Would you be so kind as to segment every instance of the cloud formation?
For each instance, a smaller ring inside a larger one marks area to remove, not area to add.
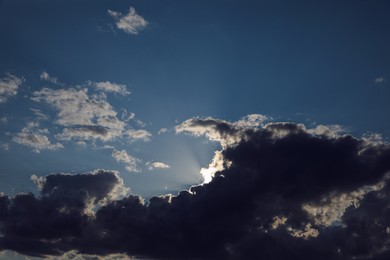
[[[108,14],[115,19],[117,28],[120,29],[129,34],[137,35],[141,30],[145,29],[148,24],[148,22],[141,16],[137,14],[136,10],[132,7],[130,7],[129,11],[127,14],[123,14],[120,12],[109,10],[108,9]]]
[[[162,259],[351,259],[388,259],[390,255],[390,177],[390,146],[386,143],[361,139],[337,132],[335,128],[325,126],[308,129],[304,125],[292,123],[245,123],[251,120],[232,122],[210,118],[192,118],[177,127],[177,131],[197,135],[202,135],[222,143],[222,151],[217,151],[209,169],[213,168],[214,172],[209,182],[181,192],[176,196],[169,195],[151,198],[147,204],[141,197],[132,195],[109,197],[114,187],[121,186],[118,174],[101,170],[99,174],[75,175],[54,175],[32,178],[41,189],[41,195],[23,194],[12,197],[1,195],[0,200],[0,248],[35,256],[58,255],[74,252],[79,254],[104,255],[118,253],[141,258]],[[113,156],[126,163],[128,159],[127,151],[114,151]]]
[[[145,165],[147,165],[149,170],[160,169],[169,169],[170,167],[169,165],[162,162],[149,162]]]
[[[89,85],[94,87],[99,90],[106,92],[113,93],[117,93],[124,96],[126,95],[130,95],[130,92],[126,90],[126,85],[114,83],[112,83],[108,81],[102,82],[98,82],[88,81],[88,83]]]
[[[24,80],[23,78],[19,78],[9,73],[6,76],[0,79],[0,103],[5,103],[8,99],[8,98],[17,94],[17,90]]]
[[[117,113],[111,104],[107,100],[105,93],[89,93],[89,88],[78,88],[56,89],[44,88],[40,90],[33,92],[31,99],[36,102],[50,104],[57,112],[56,120],[54,122],[58,125],[63,127],[62,131],[54,136],[61,141],[72,141],[81,142],[90,141],[94,142],[98,140],[104,142],[113,141],[119,138],[126,138],[129,140],[141,140],[145,141],[149,140],[151,134],[145,130],[140,129],[136,130],[124,121],[119,119]],[[120,89],[115,89],[124,92],[121,94],[128,94],[124,85],[111,85],[106,82],[101,87],[97,87],[100,90],[107,91],[108,86],[116,86]],[[92,83],[97,86],[101,83]]]
[[[374,79],[374,82],[378,84],[381,84],[386,82],[386,79],[383,77],[378,77]]]
[[[60,83],[57,77],[51,76],[45,71],[41,73],[40,78],[42,80],[53,83],[54,84],[62,85],[61,81]]]
[[[47,135],[49,134],[49,130],[46,128],[40,128],[39,122],[29,122],[20,132],[13,135],[12,140],[17,143],[28,147],[32,148],[34,152],[38,153],[42,150],[55,150],[63,148],[63,145],[60,143],[52,143]]]
[[[140,163],[140,159],[134,157],[128,154],[126,150],[120,150],[122,151],[114,150],[112,153],[112,157],[118,162],[125,163],[126,165],[125,167],[127,171],[132,172],[139,172],[141,171],[138,165]]]

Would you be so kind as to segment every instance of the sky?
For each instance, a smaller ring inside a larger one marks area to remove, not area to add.
[[[390,254],[389,192],[390,148],[388,143],[390,135],[390,2],[385,0],[369,1],[303,1],[202,0],[196,1],[110,0],[0,0],[0,258],[13,259],[56,257],[86,259],[99,257],[149,259],[321,259],[353,259],[386,259]]]

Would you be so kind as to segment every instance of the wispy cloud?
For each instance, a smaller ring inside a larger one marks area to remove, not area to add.
[[[169,165],[162,162],[148,162],[147,164],[146,162],[146,167],[147,165],[149,170],[160,169],[169,169],[170,167]]]
[[[0,146],[0,148],[6,151],[7,151],[11,148],[9,148],[9,144],[7,143],[1,143]]]
[[[17,94],[17,90],[24,80],[23,78],[19,78],[9,73],[7,73],[5,77],[1,79],[0,80],[0,103],[5,103],[8,99],[8,98]]]
[[[101,91],[105,92],[116,93],[124,96],[126,95],[130,95],[130,92],[126,90],[126,85],[114,83],[112,83],[108,81],[102,82],[98,82],[88,81],[88,85],[89,85]]]
[[[386,78],[382,76],[380,77],[378,77],[374,79],[374,82],[378,84],[385,83],[386,82]]]
[[[45,71],[40,75],[40,79],[46,81],[50,82],[54,84],[62,85],[64,84],[60,82],[57,77],[51,76]]]
[[[120,150],[122,151],[114,150],[112,153],[112,157],[118,162],[120,162],[126,164],[125,168],[126,168],[127,171],[132,172],[139,172],[141,171],[138,165],[141,161],[141,160],[132,156],[128,154],[126,150]]]
[[[168,132],[169,130],[166,128],[162,128],[158,131],[158,135],[160,135]]]
[[[129,140],[149,140],[150,133],[145,130],[135,130],[126,122],[119,119],[115,110],[112,105],[108,102],[105,94],[100,94],[88,93],[88,88],[76,89],[77,88],[59,89],[54,89],[44,88],[40,90],[33,92],[31,99],[36,102],[43,102],[48,104],[57,110],[57,114],[55,123],[63,127],[62,132],[57,134],[56,138],[60,140],[91,141],[99,140],[104,142],[111,141],[117,138],[126,138]],[[108,90],[108,84],[105,84],[105,89]]]
[[[114,18],[115,19],[117,28],[122,30],[130,34],[137,35],[141,30],[145,29],[148,24],[148,22],[141,16],[137,14],[136,10],[132,7],[130,7],[129,11],[127,14],[123,14],[120,12],[109,10],[108,9],[108,14]]]
[[[47,135],[49,134],[49,130],[45,128],[40,128],[39,122],[29,122],[26,127],[23,128],[20,133],[15,134],[12,139],[15,142],[22,145],[32,148],[34,152],[38,153],[42,150],[55,150],[63,148],[63,145],[60,143],[52,143],[49,139]]]

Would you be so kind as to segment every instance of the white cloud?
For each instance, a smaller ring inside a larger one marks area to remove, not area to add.
[[[46,81],[50,82],[54,84],[62,85],[61,81],[60,83],[58,79],[58,78],[51,76],[45,71],[40,75],[40,79]]]
[[[122,151],[114,150],[112,153],[112,157],[118,162],[120,162],[126,164],[125,168],[126,168],[127,171],[132,172],[139,172],[141,171],[138,166],[138,165],[141,161],[141,160],[132,156],[128,154],[126,150],[120,150]]]
[[[176,133],[186,133],[195,136],[206,136],[210,140],[219,142],[224,149],[228,146],[235,145],[245,137],[245,132],[247,129],[256,128],[262,126],[263,122],[268,117],[261,115],[257,114],[253,114],[245,117],[235,122],[231,122],[210,117],[204,118],[192,118],[185,121],[175,127]]]
[[[39,123],[35,122],[29,122],[26,127],[23,128],[21,132],[14,135],[12,140],[17,143],[32,148],[34,152],[38,153],[42,150],[55,150],[63,148],[63,145],[60,143],[51,143],[47,135],[49,133],[48,129],[44,128],[39,128]]]
[[[68,126],[77,125],[92,125],[94,118],[100,119],[106,117],[116,117],[116,113],[108,102],[101,99],[88,96],[88,92],[87,88],[78,90],[73,88],[65,89],[54,89],[44,88],[39,91],[33,92],[31,100],[38,102],[45,102],[51,105],[59,111],[56,123],[60,125]]]
[[[126,133],[123,133],[131,139],[131,140],[135,140],[150,141],[151,134],[148,131],[140,129],[138,130],[130,129],[124,132]]]
[[[88,88],[78,89],[71,88],[67,89],[54,89],[44,88],[39,91],[33,92],[31,100],[38,102],[44,102],[52,106],[58,111],[55,122],[57,124],[64,127],[61,133],[56,135],[56,139],[70,141],[70,140],[83,141],[89,140],[92,141],[99,140],[105,142],[114,140],[117,138],[125,137],[131,140],[149,140],[151,134],[145,130],[136,130],[132,128],[125,122],[117,118],[117,113],[108,101],[106,95],[88,94]]]
[[[4,124],[8,122],[8,121],[7,117],[4,117],[0,118],[0,123],[4,123]]]
[[[167,128],[162,128],[158,131],[158,135],[166,133],[169,131]]]
[[[147,165],[149,170],[160,169],[169,169],[170,167],[169,165],[162,162],[149,162],[145,164]]]
[[[0,103],[5,103],[8,99],[8,98],[17,94],[17,90],[24,80],[23,78],[19,78],[13,75],[8,73],[4,78],[0,79]]]
[[[126,95],[130,95],[130,93],[131,92],[127,91],[126,85],[114,83],[112,83],[108,81],[102,82],[98,82],[88,81],[88,85],[89,85],[96,88],[97,89],[104,92],[117,93],[124,96]]]
[[[250,114],[246,116],[234,123],[235,126],[240,127],[250,127],[250,128],[254,127],[258,127],[262,125],[264,121],[268,119],[268,117],[264,115],[258,114]]]
[[[211,163],[209,164],[208,168],[201,168],[200,173],[202,175],[203,179],[203,183],[207,184],[208,183],[214,178],[215,174],[216,173],[225,169],[225,164],[227,164],[227,167],[230,167],[231,162],[225,162],[224,160],[224,156],[222,155],[222,151],[215,151],[214,156]]]
[[[108,14],[114,18],[115,19],[117,28],[122,30],[126,32],[127,33],[136,35],[148,25],[148,23],[144,18],[137,14],[135,9],[131,6],[128,13],[124,15],[120,12],[109,10],[108,9]]]

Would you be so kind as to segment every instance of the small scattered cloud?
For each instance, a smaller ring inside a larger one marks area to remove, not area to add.
[[[114,83],[112,83],[108,81],[102,82],[98,82],[88,81],[87,84],[99,90],[104,92],[115,93],[125,96],[125,95],[129,95],[132,94],[128,91],[127,90],[126,85]]]
[[[169,130],[166,128],[162,128],[158,131],[158,135],[160,135],[168,132]]]
[[[17,91],[20,86],[24,80],[24,78],[19,78],[14,75],[7,73],[5,77],[1,78],[0,79],[0,103],[5,103],[8,99],[9,97],[17,95]]]
[[[81,141],[95,141],[99,140],[103,142],[113,141],[119,138],[126,138],[131,141],[138,140],[148,141],[151,134],[145,130],[140,130],[134,129],[125,121],[120,120],[117,113],[112,105],[108,101],[106,95],[99,95],[92,93],[90,94],[88,88],[82,88],[54,89],[44,88],[32,93],[31,99],[36,102],[43,102],[52,106],[57,112],[56,119],[54,123],[63,127],[62,132],[55,135],[58,140],[72,141],[70,140]],[[108,89],[109,84],[105,84],[105,89]]]
[[[141,171],[138,165],[141,161],[141,160],[130,155],[129,155],[125,149],[121,150],[122,151],[114,150],[112,153],[112,157],[118,162],[124,163],[126,165],[125,167],[127,171],[132,172],[139,172]]]
[[[148,22],[141,16],[137,14],[136,10],[132,7],[130,7],[129,11],[127,14],[123,14],[120,12],[109,10],[108,9],[108,14],[115,19],[117,28],[120,29],[129,34],[137,35],[141,30],[145,29],[148,24]]]
[[[151,134],[148,131],[141,129],[138,130],[130,129],[126,131],[125,132],[124,134],[131,140],[135,140],[150,141]]]
[[[374,82],[378,84],[381,84],[386,82],[386,78],[382,76],[380,77],[378,77],[374,79]]]
[[[8,121],[7,117],[1,117],[0,119],[0,123],[6,124]]]
[[[128,112],[126,109],[122,108],[121,111],[121,120],[122,120],[126,122],[133,120],[135,117],[135,113],[132,112]]]
[[[45,71],[40,75],[40,79],[44,81],[50,82],[54,84],[61,85],[62,85],[64,84],[60,82],[57,77],[52,76],[50,75]]]
[[[28,147],[32,148],[34,152],[38,153],[42,150],[57,150],[63,148],[63,145],[60,143],[52,143],[49,139],[47,135],[49,134],[49,130],[46,128],[40,128],[39,123],[35,122],[29,122],[26,127],[25,127],[18,133],[14,134],[12,140],[17,143]]]
[[[40,121],[44,120],[48,120],[49,118],[49,116],[43,113],[40,109],[30,108],[30,109],[34,114],[36,116],[36,120]]]
[[[162,162],[148,162],[147,164],[146,162],[146,167],[147,165],[149,170],[160,169],[167,169],[171,168],[170,165],[166,164]]]
[[[1,149],[7,151],[11,148],[10,147],[8,143],[1,143],[0,146]]]

